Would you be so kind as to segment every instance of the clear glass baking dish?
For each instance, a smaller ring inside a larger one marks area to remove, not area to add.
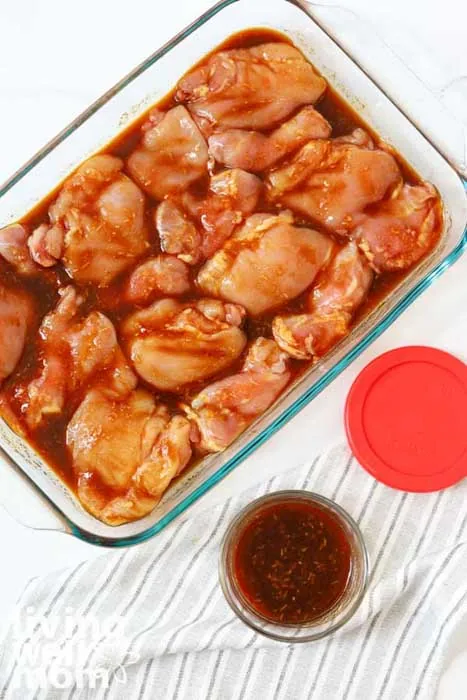
[[[277,402],[224,452],[206,458],[173,484],[152,513],[139,521],[115,527],[105,525],[88,514],[70,491],[31,447],[0,420],[1,500],[12,514],[21,517],[39,497],[44,517],[42,526],[68,532],[86,541],[109,546],[123,546],[140,542],[156,534],[216,484],[270,437],[316,396],[398,317],[400,313],[449,266],[460,256],[467,245],[467,201],[465,187],[465,131],[461,122],[447,112],[434,96],[402,69],[397,57],[350,13],[335,7],[324,7],[297,0],[223,0],[151,56],[102,97],[48,144],[0,188],[0,226],[16,220],[37,203],[82,161],[107,143],[124,127],[167,93],[185,71],[232,33],[254,27],[269,27],[286,33],[342,96],[353,105],[371,127],[398,150],[424,178],[434,183],[440,192],[444,203],[445,222],[439,246],[331,352],[290,387]],[[350,54],[348,48],[339,37],[339,26],[351,29],[352,45],[373,44],[372,71]],[[423,133],[420,127],[420,105],[424,114],[433,116],[433,104],[438,111],[438,127],[428,122]],[[398,105],[387,96],[388,79],[403,97],[404,105]],[[384,86],[377,83],[371,72],[385,76]]]

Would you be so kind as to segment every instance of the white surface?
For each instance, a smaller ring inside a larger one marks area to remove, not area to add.
[[[94,2],[83,0],[72,7],[57,0],[18,0],[14,3],[2,3],[0,10],[1,39],[0,44],[0,181],[4,180],[60,129],[124,74],[213,3],[209,0],[179,0],[175,3],[163,3],[164,11],[160,16],[156,10],[158,4],[148,0]],[[316,400],[273,439],[190,511],[190,517],[195,512],[275,470],[285,469],[300,463],[327,445],[344,438],[342,418],[343,405],[348,388],[359,370],[371,359],[389,348],[407,344],[428,344],[444,348],[467,360],[467,255],[417,301],[394,325]],[[344,4],[370,20],[416,71],[438,89],[460,75],[467,74],[467,48],[465,42],[467,11],[462,0],[444,0],[442,14],[433,0],[394,0],[390,3],[374,3],[369,0],[347,0]],[[101,550],[60,534],[26,530],[0,509],[0,539],[7,575],[1,578],[0,615],[3,620],[28,578],[101,554]],[[464,699],[467,682],[467,628],[466,624],[453,638],[452,670],[446,673],[440,688],[439,699],[450,700]]]

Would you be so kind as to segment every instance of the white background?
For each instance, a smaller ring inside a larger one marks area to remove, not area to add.
[[[0,183],[91,102],[158,47],[212,4],[213,0],[126,0],[81,0],[76,4],[60,0],[4,0],[0,5]],[[467,255],[429,290],[350,368],[273,440],[245,463],[216,490],[194,508],[202,508],[268,473],[297,465],[327,445],[343,439],[342,408],[348,388],[361,367],[384,350],[404,344],[430,344],[450,350],[467,361]],[[353,9],[374,25],[387,42],[397,50],[411,69],[438,91],[461,75],[467,75],[467,10],[463,0],[392,0],[388,3],[369,0],[342,0],[339,4]],[[60,534],[32,531],[21,526],[0,508],[0,543],[3,559],[3,572],[0,585],[0,617],[5,625],[8,612],[29,577],[73,564],[103,551]],[[442,680],[439,696],[442,700],[465,700],[467,683],[467,622],[452,638],[451,667]],[[3,477],[0,470],[0,502]]]

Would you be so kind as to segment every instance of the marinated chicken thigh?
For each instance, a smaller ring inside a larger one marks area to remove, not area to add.
[[[285,387],[291,377],[287,354],[281,351],[274,341],[260,337],[250,347],[242,369],[240,372],[205,387],[193,400],[190,406],[184,407],[190,419],[196,423],[200,433],[200,448],[209,452],[216,452],[225,449],[252,421],[269,407]]]
[[[373,140],[368,132],[361,127],[355,129],[351,132],[347,134],[342,135],[333,139],[333,144],[352,144],[360,147],[367,148],[371,150],[374,148],[374,144]]]
[[[67,345],[66,337],[75,319],[82,300],[72,286],[59,290],[59,300],[55,309],[45,316],[39,329],[38,353],[39,357],[39,371],[37,377],[30,382],[26,387],[20,387],[25,395],[25,399],[22,405],[22,411],[29,427],[34,429],[38,427],[46,416],[59,414],[63,411],[66,395],[66,388],[69,360],[68,362],[69,349]]]
[[[165,406],[158,406],[154,398],[150,393],[140,389],[133,391],[125,398],[118,400],[109,398],[100,389],[90,389],[68,423],[66,441],[72,453],[74,470],[80,473],[95,472],[105,485],[112,488],[127,489],[136,470],[140,466],[151,450],[154,442],[169,420],[169,415]]]
[[[37,227],[29,238],[27,242],[31,257],[37,264],[43,267],[52,267],[59,261],[63,254],[64,250],[64,232],[61,225],[51,226],[45,223]]]
[[[239,169],[233,169],[221,172],[211,177],[209,191],[206,197],[195,196],[189,192],[184,193],[179,203],[168,198],[160,204],[156,212],[156,224],[160,237],[162,250],[175,255],[189,264],[195,264],[213,255],[222,245],[246,216],[254,210],[258,202],[263,183],[256,176]]]
[[[181,416],[174,416],[158,437],[149,455],[137,470],[133,478],[134,483],[124,495],[116,497],[106,503],[100,514],[102,520],[111,525],[118,525],[144,516],[154,509],[172,480],[182,472],[187,465],[192,455],[192,438],[193,428],[189,421]]]
[[[128,302],[143,303],[150,301],[157,296],[176,296],[186,293],[190,288],[189,268],[183,261],[174,256],[162,254],[146,261],[137,267],[131,274],[127,284],[126,293],[126,298]]]
[[[167,195],[181,191],[207,173],[208,149],[204,138],[186,108],[180,105],[173,108],[166,113],[155,111],[151,114],[147,127],[143,132],[141,143],[130,155],[127,162],[129,173],[134,179],[148,194],[157,199],[162,199]]]
[[[92,312],[82,320],[78,320],[79,309],[83,301],[74,288],[70,286],[59,290],[60,299],[56,308],[44,318],[39,331],[41,341],[39,345],[40,370],[38,376],[24,387],[25,400],[22,407],[26,420],[30,428],[37,428],[47,416],[60,414],[64,409],[67,395],[99,373],[95,383],[101,382],[109,395],[124,395],[136,386],[136,378],[126,362],[118,345],[115,330],[110,320],[100,312]]]
[[[135,387],[137,381],[124,356],[119,345],[113,323],[101,312],[93,311],[85,319],[72,328],[68,334],[67,341],[70,351],[72,375],[68,377],[68,388],[92,381],[93,386],[100,386],[105,394],[109,396],[124,396]]]
[[[246,222],[201,269],[198,275],[198,283],[203,292],[241,304],[252,314],[259,314],[287,302],[300,294],[311,285],[319,271],[331,256],[333,244],[330,238],[314,230],[293,225],[293,218],[289,211],[276,216],[269,214],[253,214]]]
[[[4,228],[0,229],[0,256],[14,268],[20,274],[26,276],[38,274],[41,270],[39,266],[35,264],[31,256],[28,244],[29,234],[25,226],[18,224],[13,224]]]
[[[171,418],[166,407],[157,403],[152,395],[141,389],[132,392],[124,399],[111,399],[100,390],[94,389],[87,393],[83,401],[74,414],[67,428],[66,442],[72,456],[74,470],[78,476],[78,494],[82,502],[89,511],[108,524],[117,525],[143,516],[152,510],[173,478],[186,466],[192,455],[191,440],[193,429],[187,419],[181,416]],[[105,496],[96,484],[96,477],[107,489]]]
[[[220,211],[230,209],[237,210],[237,214],[246,215],[254,211],[258,203],[262,188],[262,182],[258,177],[238,168],[224,170],[211,177],[209,187],[211,195],[205,202],[199,202],[197,212],[200,217],[209,217],[210,208]]]
[[[350,242],[340,250],[320,276],[318,282],[311,291],[308,300],[309,313],[294,315],[279,315],[275,317],[272,328],[274,337],[279,346],[291,356],[301,360],[323,355],[330,347],[349,332],[353,314],[363,301],[367,294],[373,280],[373,273],[354,242]]]
[[[209,151],[216,161],[232,168],[240,168],[252,172],[260,172],[273,166],[278,160],[295,151],[311,139],[328,138],[331,134],[331,126],[321,114],[311,106],[305,106],[297,114],[269,134],[239,129],[229,129],[215,133],[209,137]]]
[[[415,263],[433,247],[438,235],[438,226],[439,198],[433,185],[426,184],[415,186],[405,184],[400,186],[387,201],[382,202],[374,212],[363,214],[356,218],[357,224],[351,235],[359,242],[361,249],[367,257],[372,267],[378,272],[404,269]]]
[[[341,234],[347,233],[355,224],[355,217],[369,205],[379,201],[401,180],[401,174],[396,161],[392,155],[386,151],[375,147],[370,139],[362,139],[362,132],[346,138],[331,140],[311,140],[298,152],[291,161],[270,172],[268,176],[269,194],[272,199],[303,215],[310,217],[331,230]]]
[[[241,353],[246,344],[246,336],[240,328],[245,313],[243,308],[236,304],[226,304],[218,300],[206,299],[183,303],[170,299],[155,302],[147,308],[132,314],[122,323],[122,333],[126,343],[128,354],[138,374],[146,381],[161,390],[176,391],[187,384],[207,378],[229,366]]]
[[[144,461],[138,468],[134,476],[134,481],[138,489],[145,492],[158,501],[166,490],[171,480],[181,473],[191,458],[192,452],[192,442],[199,440],[198,432],[184,416],[174,415],[155,441],[151,451]]]
[[[179,82],[176,97],[178,101],[186,103],[191,113],[196,116],[207,134],[212,127],[258,129],[266,129],[274,126],[300,106],[315,103],[325,90],[326,83],[315,71],[299,50],[289,44],[277,42],[263,44],[249,48],[228,50],[215,53],[203,64],[192,71]]]
[[[13,372],[23,353],[28,327],[33,317],[34,304],[30,297],[23,291],[14,289],[9,289],[1,284],[0,289],[0,383]]]
[[[200,248],[200,260],[210,258],[231,235],[236,227],[241,224],[245,217],[252,213],[257,205],[262,187],[261,180],[254,175],[239,169],[233,169],[224,171],[213,176],[210,181],[210,192],[206,198],[197,198],[189,193],[185,194],[182,200],[187,211],[198,220],[202,230],[202,240]]]
[[[180,260],[190,265],[196,264],[201,258],[201,249],[203,237],[203,233],[198,227],[190,218],[182,205],[175,200],[168,198],[161,202],[157,208],[155,214],[155,224],[160,238],[161,248],[164,252],[177,257]]]
[[[349,242],[341,248],[321,274],[316,285],[311,289],[308,299],[308,308],[324,313],[336,310],[352,314],[358,308],[365,298],[374,278],[373,273],[364,257],[360,253],[355,243]]]
[[[121,159],[108,155],[98,155],[88,160],[66,181],[54,203],[49,208],[49,224],[41,224],[32,234],[28,242],[32,257],[38,263],[46,267],[51,266],[61,257],[68,274],[78,282],[91,282],[103,286],[109,284],[113,278],[138,258],[148,248],[148,234],[145,227],[144,218],[145,203],[143,194],[133,182],[121,172],[123,165]]]

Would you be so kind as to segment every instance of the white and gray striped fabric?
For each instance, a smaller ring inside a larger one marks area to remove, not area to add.
[[[248,700],[301,700],[307,698],[327,700],[424,700],[434,697],[448,638],[467,610],[467,480],[446,491],[432,494],[408,494],[392,490],[377,482],[358,466],[343,446],[309,464],[277,477],[195,518],[176,522],[149,543],[123,551],[113,551],[73,569],[30,582],[19,601],[19,622],[7,631],[0,649],[0,697],[6,700],[74,700],[85,698],[96,700]],[[336,500],[359,522],[370,553],[372,577],[368,592],[354,619],[334,635],[321,641],[302,645],[280,644],[257,635],[237,620],[222,597],[217,572],[219,544],[228,523],[243,505],[264,493],[284,488],[307,488]],[[53,676],[53,663],[45,661],[52,636],[55,650],[67,648],[70,656],[54,661],[62,666],[69,662],[69,671]],[[76,620],[97,620],[97,629],[83,650],[83,640]],[[35,681],[29,672],[32,664],[40,662],[43,676]],[[44,629],[44,621],[60,621],[52,631]],[[66,616],[75,623],[64,625]]]

